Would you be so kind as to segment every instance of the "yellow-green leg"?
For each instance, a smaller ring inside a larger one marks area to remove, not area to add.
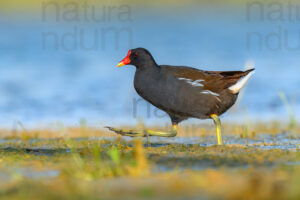
[[[214,123],[216,127],[217,135],[217,139],[218,145],[223,145],[223,141],[221,127],[221,123],[219,118],[218,115],[214,114],[210,115],[210,116],[214,121]]]
[[[149,130],[139,131],[129,130],[119,129],[111,127],[105,127],[114,132],[123,136],[138,137],[156,136],[163,137],[175,137],[177,134],[177,124],[173,124],[172,126],[172,130],[168,132],[159,131]]]

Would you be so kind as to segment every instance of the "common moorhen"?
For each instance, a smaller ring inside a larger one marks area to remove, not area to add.
[[[140,132],[131,130],[127,131],[110,127],[106,127],[113,131],[124,136],[153,136],[172,137],[177,135],[177,124],[186,119],[193,118],[205,119],[209,118],[213,119],[217,130],[217,140],[219,145],[223,144],[220,121],[219,116],[229,109],[235,102],[241,89],[246,83],[254,72],[254,68],[246,71],[206,71],[184,66],[180,66],[158,65],[148,50],[142,48],[130,49],[127,55],[122,61],[118,63],[117,67],[130,64],[136,66],[136,71],[134,79],[134,86],[138,94],[153,105],[166,112],[170,116],[172,123],[172,131],[166,132],[148,130]]]

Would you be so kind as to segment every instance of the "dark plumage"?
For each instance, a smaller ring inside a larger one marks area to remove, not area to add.
[[[138,94],[155,106],[169,114],[173,124],[176,124],[188,118],[196,118],[203,119],[212,118],[212,115],[219,116],[228,110],[236,101],[239,91],[245,84],[250,77],[254,69],[252,69],[245,71],[229,71],[225,72],[219,71],[205,71],[189,67],[181,66],[157,65],[149,51],[143,48],[137,48],[129,51],[127,57],[117,65],[120,66],[130,64],[136,66],[136,71],[134,79],[134,86]]]

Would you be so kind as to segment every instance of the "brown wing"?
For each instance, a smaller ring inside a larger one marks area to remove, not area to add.
[[[203,85],[203,89],[211,91],[217,93],[223,90],[228,88],[233,85],[236,84],[239,79],[245,76],[249,73],[255,69],[251,69],[246,71],[207,71],[199,70],[194,68],[186,67],[174,67],[173,74],[174,75],[179,78],[184,78],[189,79],[193,81],[200,80],[200,79],[205,81],[201,82]]]

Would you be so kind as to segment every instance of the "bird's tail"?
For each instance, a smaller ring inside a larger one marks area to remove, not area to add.
[[[250,78],[255,72],[255,68],[253,68],[248,70],[247,70],[243,72],[239,78],[236,83],[228,88],[233,94],[239,93],[239,92],[246,84]]]

